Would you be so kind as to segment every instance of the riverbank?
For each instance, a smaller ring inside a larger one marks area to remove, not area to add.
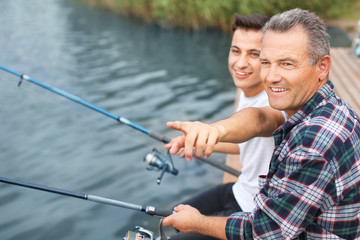
[[[221,1],[212,1],[200,0],[196,1],[190,0],[125,0],[78,0],[93,6],[102,7],[125,16],[133,17],[149,23],[153,23],[168,28],[172,27],[190,30],[209,29],[220,29],[226,32],[231,32],[232,15],[236,12],[242,15],[247,15],[253,13],[261,13],[269,16],[285,10],[297,7],[310,10],[315,12],[330,24],[337,26],[350,33],[357,30],[357,21],[360,15],[360,2],[353,3],[351,0],[320,0],[304,1],[295,3],[291,1],[271,0],[266,1],[254,0],[249,5],[248,1],[235,0]]]

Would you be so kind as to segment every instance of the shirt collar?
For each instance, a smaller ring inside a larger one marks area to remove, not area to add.
[[[326,99],[335,94],[333,90],[334,86],[330,80],[328,80],[325,84],[325,85],[320,88],[309,101],[305,103],[305,105],[290,118],[281,126],[276,130],[275,130],[274,134],[277,134],[281,132],[288,132],[292,127],[296,125],[304,119],[311,113]]]

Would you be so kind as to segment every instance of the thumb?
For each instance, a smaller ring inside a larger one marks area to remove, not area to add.
[[[162,225],[166,227],[168,226],[172,226],[173,219],[172,215],[168,215],[170,216],[165,217],[162,222]]]

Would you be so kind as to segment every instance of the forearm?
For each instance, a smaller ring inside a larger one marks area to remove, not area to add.
[[[226,236],[225,229],[226,227],[227,217],[203,216],[203,219],[197,227],[196,233],[197,232],[198,232],[204,235],[206,235],[214,237],[220,239],[227,239]]]
[[[228,143],[220,142],[216,144],[214,148],[214,152],[217,152],[229,154],[239,154],[239,148],[238,144],[232,143]]]
[[[229,118],[210,124],[218,129],[220,137],[219,141],[224,142],[228,142],[237,143],[244,142],[252,138],[257,137],[268,137],[272,135],[272,132],[284,122],[284,118],[280,112],[269,107],[265,107],[261,108],[245,108],[234,114]]]
[[[167,127],[183,132],[183,136],[175,139],[165,146],[169,150],[171,154],[176,154],[183,146],[186,160],[191,160],[194,152],[194,157],[198,159],[202,156],[207,159],[214,150],[216,143],[221,142],[228,142],[237,143],[244,142],[254,137],[261,136],[271,136],[272,132],[284,122],[284,118],[281,112],[268,107],[261,108],[246,108],[236,113],[229,118],[211,124],[207,124],[196,121],[194,122],[181,122],[177,121],[173,122],[167,122]]]

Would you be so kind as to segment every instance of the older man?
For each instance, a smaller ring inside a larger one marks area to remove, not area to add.
[[[228,217],[214,217],[202,215],[195,209],[187,205],[180,205],[175,208],[175,213],[163,220],[165,226],[171,225],[184,232],[198,232],[222,239],[351,239],[360,238],[359,218],[360,214],[360,131],[359,118],[345,102],[335,96],[332,83],[328,79],[331,62],[328,37],[325,24],[318,16],[305,10],[294,9],[274,16],[265,26],[260,59],[262,64],[261,75],[271,106],[276,109],[285,111],[290,118],[274,132],[275,148],[268,174],[259,178],[261,190],[255,197],[256,208],[250,212],[237,212]],[[239,129],[242,121],[235,116],[210,125],[186,122],[172,122],[167,125],[183,132],[184,138],[172,144],[171,151],[176,152],[179,147],[185,147],[186,158],[191,158],[193,147],[197,148],[194,156],[198,157],[203,153],[209,157],[216,142],[221,141],[237,142],[245,137],[240,134],[250,135],[249,129]],[[266,132],[260,125],[261,131]]]

